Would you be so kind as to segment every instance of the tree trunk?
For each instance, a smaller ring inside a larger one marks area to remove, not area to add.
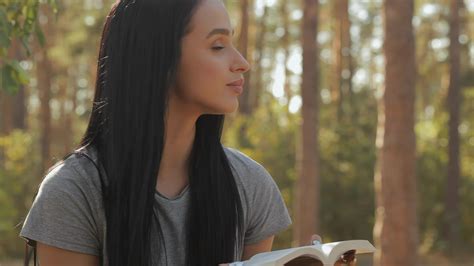
[[[280,14],[283,20],[283,24],[284,34],[281,39],[281,43],[284,54],[284,67],[285,71],[284,82],[284,89],[285,95],[289,103],[292,97],[292,93],[291,89],[290,82],[291,73],[288,67],[288,62],[290,55],[290,46],[289,48],[290,42],[289,23],[288,0],[282,0],[280,8]]]
[[[27,125],[26,121],[27,113],[26,102],[27,96],[26,87],[24,86],[20,86],[17,92],[13,97],[13,104],[14,102],[13,111],[13,116],[12,120],[13,124],[13,128],[18,129],[25,130],[27,129]]]
[[[69,77],[67,71],[62,72],[63,79],[58,83],[59,89],[60,111],[60,124],[58,132],[58,136],[60,139],[59,143],[63,143],[61,149],[62,154],[66,154],[70,152],[72,148],[73,141],[72,122],[72,103],[73,99],[71,99],[69,86],[68,81]]]
[[[341,91],[342,67],[342,56],[341,52],[342,48],[342,38],[341,27],[342,23],[340,15],[341,15],[341,1],[334,1],[332,6],[333,10],[333,30],[334,36],[332,42],[332,53],[331,90],[331,100],[339,106],[340,100]]]
[[[26,102],[27,96],[26,87],[22,85],[18,89],[12,100],[13,104],[13,108],[12,113],[13,114],[12,121],[12,125],[14,129],[26,130],[27,126],[26,123],[27,111],[27,107]],[[24,56],[21,49],[19,40],[15,39],[12,44],[13,51],[15,59],[19,60],[23,60]]]
[[[0,89],[0,119],[1,117],[0,126],[0,134],[8,135],[13,129],[18,128],[24,129],[24,118],[26,111],[24,100],[24,86],[20,85],[18,89],[14,94],[10,93],[3,89]],[[8,58],[19,60],[21,59],[21,55],[20,44],[18,40],[14,38],[8,50]]]
[[[294,239],[297,245],[304,245],[308,243],[312,234],[319,232],[319,208],[320,204],[319,199],[319,151],[318,134],[319,92],[318,60],[317,51],[318,49],[316,39],[318,24],[318,19],[319,5],[318,0],[304,0],[304,9],[302,30],[303,36],[302,40],[303,54],[303,69],[301,91],[302,89],[302,138],[301,142],[302,146],[298,151],[302,153],[298,162],[298,176],[296,196],[296,211],[294,231]]]
[[[460,82],[460,45],[459,41],[460,23],[459,11],[462,0],[452,0],[450,3],[450,17],[449,21],[450,29],[449,34],[450,42],[449,51],[450,73],[447,104],[449,115],[449,126],[448,162],[447,181],[445,193],[445,222],[444,235],[445,239],[448,243],[451,252],[459,242],[460,220],[459,215],[459,196],[460,162],[459,154],[460,144],[460,138],[458,129],[460,122],[460,107],[461,103]]]
[[[48,56],[48,42],[52,39],[51,32],[52,24],[50,20],[52,19],[48,11],[45,7],[41,7],[40,10],[46,17],[46,22],[42,26],[44,35],[49,37],[45,40],[45,44],[42,48],[37,40],[35,40],[35,49],[36,73],[38,82],[37,87],[39,95],[40,105],[39,122],[41,138],[40,142],[41,152],[41,168],[40,170],[43,174],[52,164],[50,147],[51,145],[51,112],[49,103],[51,98],[52,66]]]
[[[354,68],[352,55],[351,51],[352,47],[352,42],[350,30],[351,26],[349,11],[349,0],[347,0],[342,2],[343,5],[342,10],[342,25],[343,47],[342,53],[344,60],[342,76],[343,78],[342,92],[346,95],[346,103],[353,107],[353,96],[352,98],[353,90],[353,81]]]
[[[412,21],[414,5],[413,0],[388,0],[384,2],[385,36],[384,50],[386,59],[385,74],[385,91],[383,99],[383,107],[379,114],[378,140],[379,154],[375,177],[377,206],[376,211],[376,222],[374,230],[374,238],[378,249],[375,256],[375,264],[384,266],[399,265],[417,265],[417,247],[418,239],[416,209],[416,186],[415,165],[416,139],[414,131],[414,111],[416,71],[415,62],[415,43],[412,25]]]
[[[241,12],[241,25],[238,46],[239,50],[243,57],[250,61],[248,57],[249,31],[249,0],[241,0],[240,4]],[[240,107],[239,108],[240,113],[245,114],[243,115],[248,115],[252,113],[252,108],[250,86],[249,87],[250,81],[250,71],[248,71],[244,74],[245,82],[243,92],[240,97],[239,102]]]
[[[0,108],[1,128],[0,135],[5,135],[9,134],[12,130],[13,126],[12,117],[12,109],[11,100],[13,96],[5,90],[1,89],[3,90],[0,90]]]
[[[264,57],[265,51],[265,47],[264,43],[266,38],[267,30],[267,21],[269,6],[265,5],[263,14],[260,19],[259,25],[260,32],[257,37],[255,49],[256,55],[254,63],[256,67],[255,66],[255,71],[253,76],[255,81],[254,82],[254,89],[253,87],[254,94],[253,101],[252,106],[253,104],[253,110],[257,109],[259,105],[262,92],[264,88],[262,80],[263,80],[263,71],[262,60]]]
[[[331,98],[337,107],[337,116],[340,120],[344,112],[344,99],[347,94],[349,98],[352,90],[352,57],[350,52],[351,48],[350,26],[349,11],[349,0],[339,0],[333,2],[334,24],[333,22],[334,35],[333,44],[332,42],[333,57],[331,87]]]

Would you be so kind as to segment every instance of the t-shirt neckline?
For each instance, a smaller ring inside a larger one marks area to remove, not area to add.
[[[175,201],[180,199],[188,192],[190,187],[189,184],[175,197],[171,198],[170,198],[160,193],[159,191],[155,190],[155,194],[162,199],[169,201]]]

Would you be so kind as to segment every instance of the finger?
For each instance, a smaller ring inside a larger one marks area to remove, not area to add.
[[[317,235],[318,234],[313,234],[311,237],[310,244],[313,244],[313,241],[317,240],[318,241],[321,243],[322,243],[322,239],[321,236]]]

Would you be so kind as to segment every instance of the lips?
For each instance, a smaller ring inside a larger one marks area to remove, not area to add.
[[[233,81],[233,82],[226,85],[230,86],[234,86],[243,87],[244,83],[244,79],[240,79],[235,81]]]
[[[235,81],[231,83],[227,84],[235,93],[240,94],[244,91],[243,90],[244,79],[241,78],[241,79]]]

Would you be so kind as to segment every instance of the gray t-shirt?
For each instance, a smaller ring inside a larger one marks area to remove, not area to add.
[[[74,154],[51,168],[40,185],[38,193],[26,218],[21,231],[19,235],[33,245],[37,241],[60,248],[82,253],[106,257],[106,224],[101,192],[101,185],[98,173],[93,164],[85,156]],[[246,155],[235,149],[225,147],[225,151],[231,165],[241,198],[244,217],[244,245],[252,244],[278,233],[287,228],[291,223],[290,216],[276,184],[265,168]],[[154,212],[158,218],[163,234],[163,240],[158,236],[156,223],[152,223],[151,246],[157,252],[152,252],[153,265],[184,265],[186,240],[185,227],[185,217],[188,210],[190,197],[189,187],[186,187],[177,197],[170,199],[155,191]],[[96,150],[92,147],[80,148],[99,166]],[[243,247],[236,247],[238,254],[242,255]],[[159,248],[163,243],[165,248]],[[240,256],[235,260],[241,260]]]

